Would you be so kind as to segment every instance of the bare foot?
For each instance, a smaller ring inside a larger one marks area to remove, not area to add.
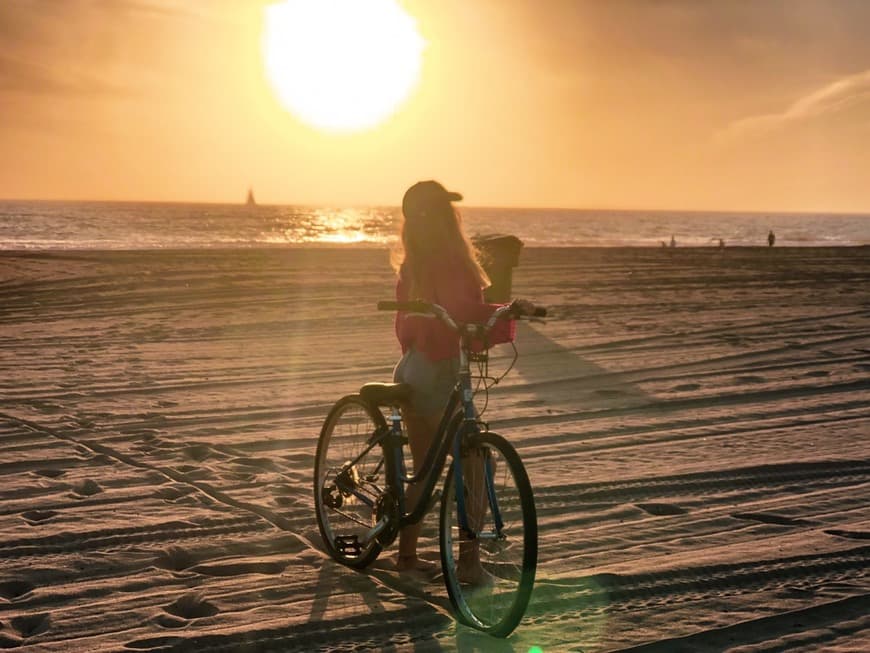
[[[495,577],[484,569],[478,560],[473,563],[464,565],[461,561],[457,566],[457,577],[460,583],[466,585],[470,585],[474,587],[485,587],[495,585]]]
[[[396,569],[402,576],[410,578],[416,578],[426,581],[432,580],[438,573],[439,567],[434,563],[421,559],[416,556],[405,556],[403,555],[396,558]]]

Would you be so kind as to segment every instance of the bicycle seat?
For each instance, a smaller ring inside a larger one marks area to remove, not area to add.
[[[409,402],[412,394],[412,387],[405,383],[366,383],[360,388],[359,393],[360,397],[366,402],[376,406],[392,405]]]

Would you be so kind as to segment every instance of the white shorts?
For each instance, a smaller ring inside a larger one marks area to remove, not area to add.
[[[456,384],[459,367],[458,357],[433,362],[423,353],[409,348],[395,367],[393,376],[394,382],[410,384],[413,388],[412,407],[422,417],[431,419],[440,417]]]

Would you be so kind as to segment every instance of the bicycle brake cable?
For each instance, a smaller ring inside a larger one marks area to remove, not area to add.
[[[503,372],[501,376],[494,380],[493,385],[497,385],[502,379],[506,377],[508,373],[512,370],[518,358],[518,351],[515,343],[510,341],[513,351],[513,357],[507,369]]]

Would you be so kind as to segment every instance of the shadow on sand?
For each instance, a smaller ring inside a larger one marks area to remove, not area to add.
[[[562,345],[545,335],[546,325],[535,325],[520,323],[517,329],[517,346],[520,353],[515,370],[524,381],[519,391],[531,393],[532,397],[516,402],[519,407],[537,405],[551,409],[575,411],[580,410],[589,411],[630,408],[651,403],[652,398],[618,372],[610,372],[582,357],[575,351]]]

